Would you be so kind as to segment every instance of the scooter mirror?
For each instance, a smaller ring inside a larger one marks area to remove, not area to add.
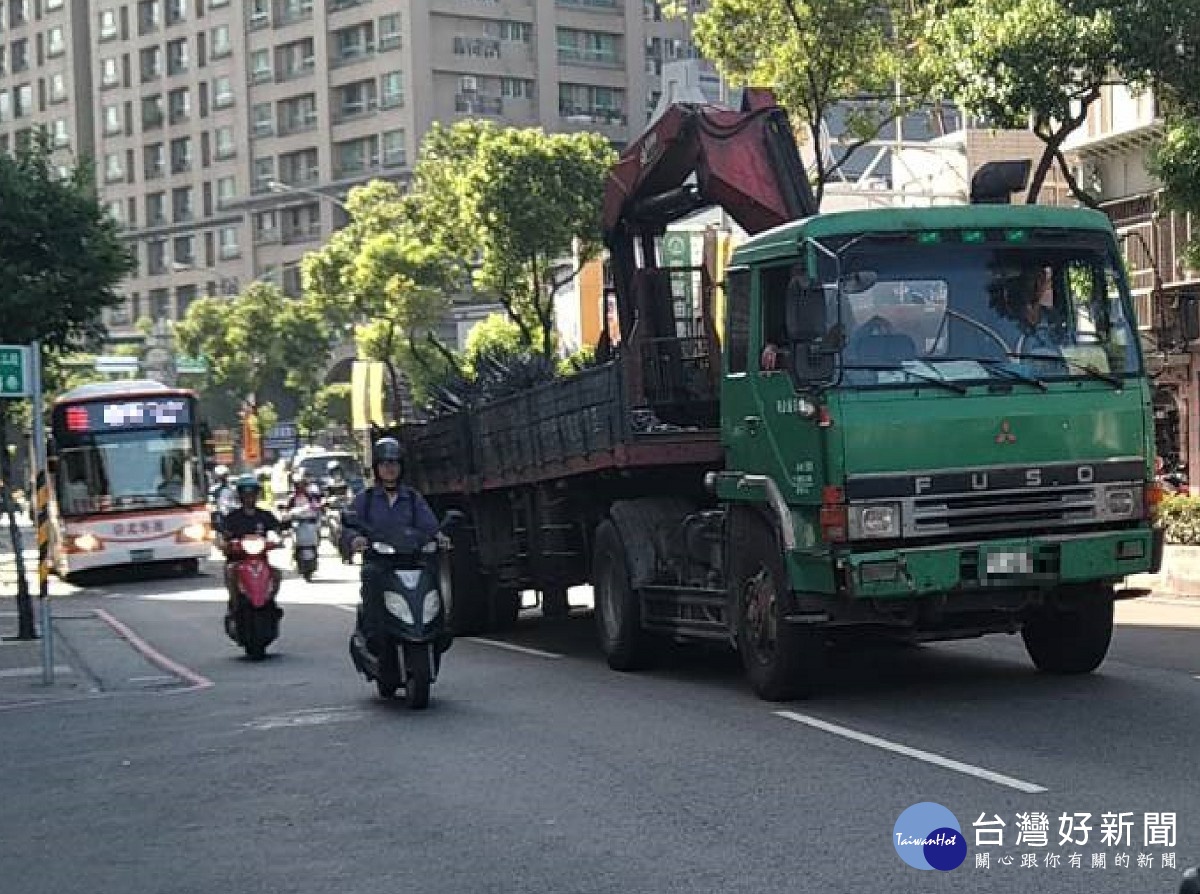
[[[441,526],[442,530],[446,530],[462,522],[465,518],[465,514],[459,510],[451,509],[445,513]]]

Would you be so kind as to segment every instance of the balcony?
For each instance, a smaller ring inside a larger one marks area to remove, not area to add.
[[[560,105],[559,114],[564,121],[573,124],[596,124],[606,126],[627,126],[627,115],[624,111],[608,108],[588,108]]]
[[[169,124],[174,125],[179,124],[190,120],[190,109],[181,108],[171,109],[169,116]]]
[[[278,181],[286,186],[295,187],[307,187],[318,183],[320,179],[319,167],[314,166],[310,168],[297,170],[282,170]]]
[[[559,46],[558,51],[558,60],[560,64],[582,65],[611,68],[620,68],[624,66],[624,58],[618,54],[599,50],[590,50],[584,48]]]
[[[344,161],[334,169],[334,180],[352,179],[379,169],[379,160],[378,156],[373,155],[369,158]]]
[[[500,97],[482,96],[475,94],[457,94],[455,98],[455,112],[459,113],[480,116],[501,116],[503,112],[503,101]]]
[[[338,68],[354,64],[365,60],[374,54],[375,48],[373,41],[345,48],[331,61],[331,67]]]
[[[281,242],[285,245],[290,245],[316,241],[320,240],[322,232],[320,222],[316,221],[296,227],[286,227],[283,231]]]
[[[305,57],[299,65],[288,66],[277,73],[274,78],[276,83],[281,83],[301,78],[312,74],[315,70],[315,57]]]
[[[455,55],[473,57],[497,59],[501,58],[501,42],[499,38],[455,36],[452,42],[452,50]]]
[[[342,123],[365,117],[375,113],[379,105],[374,97],[367,100],[345,103],[337,110],[334,116],[334,123]]]
[[[254,234],[254,241],[256,245],[278,244],[281,241],[280,232],[277,227],[258,229]]]
[[[284,116],[280,121],[278,131],[279,136],[287,136],[316,129],[318,125],[317,113],[313,111],[298,115]]]
[[[307,0],[307,2],[295,5],[290,5],[283,7],[280,11],[278,19],[278,25],[285,26],[311,20],[313,17],[313,5],[311,0]]]
[[[164,117],[162,111],[143,111],[141,124],[143,132],[161,128],[163,124]]]

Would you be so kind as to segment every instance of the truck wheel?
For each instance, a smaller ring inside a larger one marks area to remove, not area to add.
[[[1113,602],[1111,598],[1099,598],[1076,608],[1040,611],[1027,620],[1022,630],[1022,637],[1027,651],[1034,664],[1040,671],[1057,674],[1083,674],[1092,672],[1103,662],[1110,644],[1113,630]]]
[[[731,581],[734,587],[738,650],[748,678],[756,694],[766,701],[786,701],[811,695],[819,684],[825,669],[827,649],[822,631],[791,624],[784,620],[788,583],[774,531],[761,521],[736,527],[731,548]]]
[[[630,583],[624,545],[614,524],[606,519],[596,530],[592,569],[595,598],[595,617],[600,645],[611,668],[620,671],[631,671],[644,668],[651,663],[651,639],[641,627],[640,600]]]

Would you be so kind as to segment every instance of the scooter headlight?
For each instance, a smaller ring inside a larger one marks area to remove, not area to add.
[[[372,550],[380,555],[394,555],[397,551],[392,545],[385,542],[377,541],[372,543]]]
[[[244,554],[252,556],[262,554],[267,546],[264,539],[257,537],[246,537],[241,542],[241,547]]]
[[[431,590],[424,598],[422,611],[424,623],[428,623],[434,620],[442,610],[442,601],[439,593],[435,590]]]
[[[405,624],[414,625],[415,621],[409,604],[407,600],[402,594],[392,591],[386,591],[383,595],[385,606],[390,613]]]

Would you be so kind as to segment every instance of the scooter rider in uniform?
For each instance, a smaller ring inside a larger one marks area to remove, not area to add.
[[[236,490],[240,506],[225,516],[220,546],[226,554],[225,580],[229,596],[228,612],[232,614],[237,599],[237,583],[233,562],[229,556],[227,545],[229,540],[251,535],[265,536],[270,531],[280,532],[282,528],[281,521],[272,513],[257,506],[261,490],[258,479],[251,473],[238,478]],[[282,580],[282,573],[272,565],[273,591],[277,593]],[[283,609],[278,609],[281,616]]]

